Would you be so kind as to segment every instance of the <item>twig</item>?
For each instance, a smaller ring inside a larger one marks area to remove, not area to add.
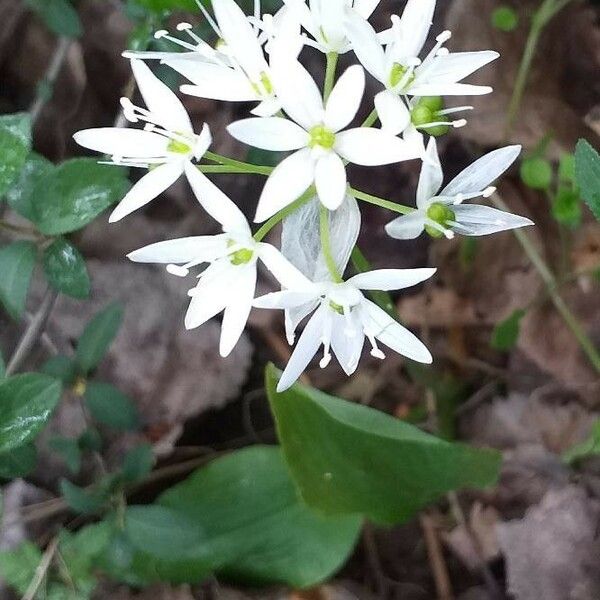
[[[58,293],[50,288],[48,288],[37,311],[28,325],[13,354],[6,369],[6,375],[9,376],[13,374],[20,368],[35,346],[36,343],[42,334],[58,297]]]
[[[48,86],[51,91],[59,75],[67,55],[72,42],[72,38],[61,37],[55,50],[43,79],[40,83],[44,86]],[[32,126],[35,124],[40,115],[42,110],[48,101],[52,94],[47,94],[43,88],[39,88],[35,98],[29,109]]]
[[[447,567],[444,558],[441,544],[439,538],[436,525],[432,517],[426,514],[422,513],[420,517],[420,521],[423,531],[430,564],[436,587],[438,600],[454,600],[454,595]]]
[[[386,598],[388,587],[387,579],[383,571],[383,570],[374,534],[373,526],[369,523],[365,523],[362,535],[368,562],[370,567],[374,574],[375,584],[375,593],[378,598]]]
[[[22,600],[33,600],[44,579],[51,564],[58,547],[59,542],[59,538],[55,537],[48,546],[36,570],[33,578],[30,584],[22,598]]]

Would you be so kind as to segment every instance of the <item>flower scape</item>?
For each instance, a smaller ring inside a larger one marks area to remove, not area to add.
[[[212,0],[213,15],[198,3],[219,41],[214,47],[196,35],[191,24],[181,22],[176,35],[160,30],[154,36],[173,42],[173,52],[126,52],[145,107],[122,98],[124,116],[134,127],[89,129],[75,134],[75,140],[84,147],[110,156],[110,164],[132,167],[146,172],[111,213],[110,222],[118,221],[151,202],[182,176],[187,179],[202,209],[222,225],[222,234],[163,241],[130,253],[134,262],[163,264],[176,277],[197,277],[184,325],[193,330],[223,312],[220,354],[227,357],[238,343],[253,308],[284,310],[287,339],[295,348],[279,383],[279,392],[292,386],[316,354],[321,355],[320,366],[326,368],[334,356],[348,376],[356,371],[366,342],[373,357],[383,360],[388,349],[424,364],[434,359],[423,343],[368,296],[372,292],[401,290],[422,283],[435,275],[435,268],[375,270],[345,277],[361,229],[360,202],[375,204],[399,215],[386,226],[388,236],[407,241],[427,232],[431,237],[480,236],[531,225],[530,220],[473,201],[483,201],[494,193],[492,185],[518,158],[521,146],[506,146],[482,157],[445,185],[435,138],[467,123],[453,115],[472,109],[467,106],[446,106],[447,97],[489,94],[492,88],[463,83],[470,75],[498,58],[494,51],[450,52],[445,46],[452,36],[448,30],[439,35],[433,48],[425,48],[435,11],[435,0],[409,0],[402,15],[393,15],[388,29],[377,33],[368,21],[380,0],[287,0],[276,15],[262,14],[259,0],[252,15],[246,15],[233,0]],[[211,133],[207,124],[193,124],[178,96],[155,76],[147,64],[161,62],[190,81],[181,87],[182,94],[231,102],[253,103],[250,117],[229,124],[227,132],[247,146],[287,154],[275,168],[258,166],[211,153]],[[406,206],[353,189],[347,178],[346,165],[382,166],[410,160],[423,162],[414,206]],[[255,213],[256,232],[239,209],[205,174],[211,172],[267,175]],[[267,268],[283,289],[277,292],[256,298],[258,264]],[[325,64],[322,87],[301,64],[302,54],[313,51]],[[263,242],[269,232],[280,223],[283,227],[281,247]],[[372,77],[380,89],[374,98],[365,99],[366,76]],[[337,61],[342,54],[357,62],[338,76]],[[374,109],[364,123],[354,123],[363,103]],[[295,333],[306,320],[302,334]]]

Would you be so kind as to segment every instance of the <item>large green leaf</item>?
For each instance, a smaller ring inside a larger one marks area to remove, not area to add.
[[[575,156],[575,172],[577,185],[580,189],[583,198],[596,218],[600,221],[600,156],[596,150],[585,140],[581,139],[577,144]]]
[[[24,165],[29,153],[29,144],[18,127],[11,122],[5,122],[0,117],[0,197],[3,196],[17,179]]]
[[[58,238],[45,250],[43,258],[44,271],[50,285],[59,292],[77,299],[86,299],[90,293],[90,279],[85,262],[81,254],[73,245],[63,238]]]
[[[129,183],[122,168],[98,164],[94,159],[79,158],[67,161],[59,166],[47,177],[38,182],[33,191],[33,199],[36,224],[42,233],[49,235],[60,235],[81,229],[114,203],[122,199],[129,187]]]
[[[36,12],[50,30],[58,35],[68,37],[79,37],[82,32],[82,27],[77,12],[69,0],[27,0],[27,4]]]
[[[28,444],[14,449],[9,452],[0,454],[0,479],[11,479],[24,477],[28,475],[35,469],[37,457],[36,447],[32,444]]]
[[[170,578],[178,582],[186,581],[186,570],[192,565],[194,570],[189,581],[194,582],[212,570],[222,577],[262,584],[283,583],[299,588],[312,586],[330,577],[344,562],[354,546],[361,524],[361,518],[354,516],[327,517],[308,508],[300,499],[287,470],[278,447],[252,447],[218,460],[198,471],[186,481],[163,494],[155,506],[129,509],[127,520],[127,530],[131,540],[138,549],[154,557],[154,571],[171,573]]]
[[[85,375],[97,367],[105,355],[109,347],[116,335],[122,322],[123,312],[122,308],[118,305],[112,304],[95,316],[86,327],[77,345],[76,358],[77,365]]]
[[[11,208],[24,217],[31,221],[35,221],[35,209],[33,203],[33,192],[35,187],[39,182],[47,180],[55,167],[49,160],[35,153],[30,153],[22,169],[18,178],[7,193],[6,198]]]
[[[0,384],[0,453],[11,451],[32,441],[48,421],[61,396],[61,386],[60,382],[48,376],[35,374],[17,376],[4,380]]]
[[[25,309],[26,299],[37,257],[37,250],[34,243],[25,241],[18,241],[0,249],[0,301],[4,306],[9,314],[15,319],[20,319]]]
[[[501,457],[497,452],[477,449],[441,440],[386,414],[327,395],[316,390],[297,385],[281,395],[275,392],[280,373],[272,366],[267,369],[267,390],[287,462],[306,502],[331,514],[358,513],[384,525],[407,521],[418,511],[449,491],[464,487],[485,487],[496,482]]]

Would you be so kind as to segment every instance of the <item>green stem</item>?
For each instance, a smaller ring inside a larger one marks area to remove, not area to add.
[[[596,371],[600,374],[600,354],[576,317],[572,312],[558,291],[559,285],[554,275],[535,246],[526,232],[521,229],[517,229],[513,232],[531,262],[544,282],[549,296],[555,307],[573,334]],[[491,201],[502,210],[509,210],[507,206],[497,194]]]
[[[325,206],[321,205],[320,210],[320,232],[322,249],[326,265],[332,278],[335,283],[342,283],[343,279],[338,271],[337,266],[332,253],[330,236],[329,221],[329,211]]]
[[[377,109],[375,107],[373,110],[365,120],[362,124],[361,127],[370,127],[377,121],[378,117]]]
[[[268,175],[275,169],[272,167],[262,166],[240,161],[227,157],[208,151],[207,151],[204,156],[207,160],[236,169],[238,171],[229,171],[231,172],[246,173]]]
[[[270,167],[247,164],[247,166],[232,166],[223,164],[215,165],[205,165],[197,165],[197,167],[202,173],[213,174],[252,174],[268,176],[274,170]]]
[[[505,140],[510,137],[520,109],[527,82],[539,40],[541,34],[548,23],[554,16],[568,4],[572,0],[544,0],[533,16],[530,30],[518,72],[517,77],[510,102],[507,115],[507,122],[504,134]]]
[[[311,186],[305,193],[292,203],[280,211],[263,224],[254,236],[254,238],[257,242],[261,242],[271,230],[283,220],[309,201],[316,194],[314,187]]]
[[[323,96],[325,104],[327,102],[332,91],[334,86],[336,72],[339,56],[337,52],[331,52],[327,54],[327,62],[325,79]]]
[[[354,188],[350,188],[350,193],[357,199],[386,209],[395,212],[402,214],[408,214],[414,211],[416,209],[393,202],[358,190]]]

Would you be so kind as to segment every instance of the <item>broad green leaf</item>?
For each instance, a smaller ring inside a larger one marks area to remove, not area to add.
[[[127,452],[123,464],[122,475],[126,483],[135,483],[142,480],[150,474],[154,466],[155,460],[151,444],[141,444]]]
[[[112,304],[96,315],[86,327],[77,345],[76,357],[76,361],[79,367],[85,375],[97,367],[104,357],[110,345],[116,336],[122,322],[123,312],[122,308],[116,304]]]
[[[56,291],[77,299],[84,299],[90,296],[90,280],[85,262],[79,251],[64,238],[58,238],[44,251],[43,262],[44,270],[49,283]]]
[[[81,467],[81,450],[77,439],[62,437],[56,437],[51,439],[48,444],[50,448],[59,454],[72,474],[77,474]]]
[[[73,384],[77,375],[77,369],[73,360],[68,357],[59,355],[51,358],[43,365],[41,372],[60,380],[64,386],[69,386]]]
[[[501,351],[509,351],[516,346],[520,333],[520,324],[526,313],[524,310],[516,310],[506,319],[497,325],[492,333],[491,346],[495,349]]]
[[[0,453],[11,451],[32,441],[47,423],[61,396],[61,386],[59,381],[45,375],[32,374],[17,376],[3,380],[0,384]]]
[[[35,187],[39,182],[47,180],[55,167],[49,160],[35,153],[30,153],[20,173],[18,178],[6,194],[6,199],[11,208],[22,216],[31,221],[35,221],[35,209],[33,203],[33,192]]]
[[[89,585],[95,585],[94,581],[90,582],[90,578],[95,580],[94,573],[97,560],[108,547],[114,534],[114,528],[112,524],[106,521],[85,527],[73,534],[67,531],[61,532],[60,545],[61,554],[72,578],[77,587],[84,589]]]
[[[575,156],[575,172],[577,185],[580,188],[582,197],[587,204],[597,220],[600,220],[600,156],[596,150],[585,140],[581,139],[577,144]]]
[[[73,38],[79,37],[82,32],[82,26],[78,15],[75,9],[69,0],[27,0],[27,4],[37,13],[47,27],[53,32],[58,35]]]
[[[0,121],[0,199],[6,193],[17,179],[26,161],[29,151],[29,147],[18,133],[10,130],[7,126],[3,126]]]
[[[36,545],[30,542],[25,542],[15,550],[0,552],[0,578],[13,588],[21,595],[25,594],[34,576],[36,570],[42,559],[42,554]]]
[[[28,475],[35,469],[37,457],[36,447],[32,444],[28,444],[17,448],[7,453],[0,454],[0,479],[11,479],[24,477]]]
[[[124,431],[132,431],[138,429],[140,424],[139,414],[135,406],[130,399],[113,386],[105,383],[89,382],[85,394],[85,400],[87,407],[95,421],[111,428]]]
[[[185,482],[169,490],[159,498],[157,506],[128,510],[127,530],[131,540],[138,549],[155,557],[153,570],[168,571],[177,582],[186,581],[185,569],[194,564],[194,576],[188,581],[195,582],[207,572],[213,571],[220,577],[246,581],[254,584],[283,583],[299,588],[314,586],[330,577],[345,561],[353,547],[361,526],[361,518],[354,516],[327,517],[308,508],[299,498],[285,465],[279,448],[258,446],[237,452],[214,462],[197,472]]]
[[[305,501],[311,506],[332,514],[362,514],[376,523],[393,524],[404,522],[447,492],[465,487],[486,487],[496,482],[501,456],[496,452],[448,442],[427,434],[404,422],[372,409],[345,401],[298,385],[281,394],[275,392],[280,373],[271,365],[267,369],[266,386],[287,463]]]
[[[18,241],[0,249],[0,285],[0,300],[11,317],[16,320],[24,314],[26,299],[37,257],[37,250],[34,243],[26,241]]]
[[[129,187],[129,183],[122,168],[98,164],[94,159],[80,158],[67,161],[59,166],[46,178],[38,182],[33,191],[35,222],[42,233],[49,235],[59,235],[75,231],[84,227],[114,203],[122,199]]]
[[[108,495],[105,489],[101,488],[97,490],[86,490],[75,485],[67,480],[63,479],[60,483],[60,487],[61,493],[69,507],[77,513],[84,515],[93,515],[99,513],[105,506],[108,500]]]
[[[590,436],[583,442],[566,451],[563,455],[563,459],[569,464],[573,464],[583,459],[600,455],[600,421],[597,421],[593,427]]]

